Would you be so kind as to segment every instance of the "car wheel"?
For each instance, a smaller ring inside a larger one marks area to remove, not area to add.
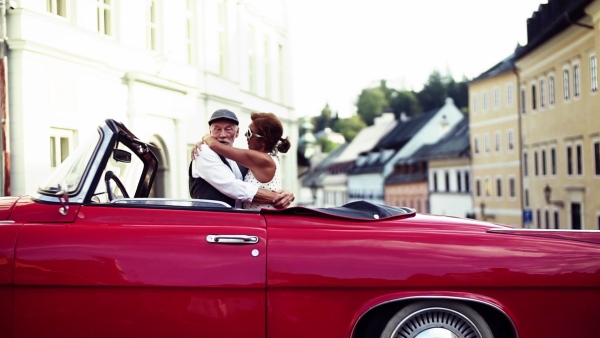
[[[414,303],[407,306],[392,317],[385,327],[383,332],[380,338],[493,338],[493,334],[484,319],[478,313],[468,306],[458,303],[442,301],[424,301]]]

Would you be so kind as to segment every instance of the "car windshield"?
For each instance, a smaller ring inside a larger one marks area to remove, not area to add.
[[[95,150],[101,138],[100,132],[91,138],[88,141],[79,146],[75,152],[67,157],[47,180],[39,186],[40,193],[55,193],[62,188],[69,194],[77,191],[84,177],[87,168],[91,160]]]

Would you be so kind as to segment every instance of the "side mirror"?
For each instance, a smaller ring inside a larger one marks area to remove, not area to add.
[[[130,163],[131,161],[131,153],[128,152],[128,151],[120,149],[114,149],[113,152],[113,159],[118,162],[126,163]]]

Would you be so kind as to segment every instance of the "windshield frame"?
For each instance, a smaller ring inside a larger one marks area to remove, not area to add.
[[[46,195],[55,196],[59,191],[63,190],[70,196],[76,195],[81,189],[90,170],[92,160],[97,152],[102,140],[103,136],[101,129],[98,129],[98,134],[96,138],[90,138],[84,143],[77,147],[76,151],[65,159],[53,172],[38,188],[38,193]],[[79,164],[83,161],[86,162],[82,170],[76,170],[78,174],[76,184],[69,184],[71,180],[66,178],[74,172],[74,168],[81,167]]]

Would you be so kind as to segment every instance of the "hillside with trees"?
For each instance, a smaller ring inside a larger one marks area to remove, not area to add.
[[[375,118],[384,112],[393,112],[397,120],[404,114],[407,117],[413,117],[430,110],[443,106],[446,98],[449,97],[453,99],[456,106],[463,112],[468,113],[468,79],[464,78],[457,83],[451,75],[443,75],[435,69],[431,74],[421,90],[417,92],[412,90],[390,88],[385,80],[381,80],[378,86],[363,89],[356,100],[357,114],[348,118],[339,118],[337,112],[333,113],[327,103],[319,115],[312,118],[312,122],[315,127],[315,133],[330,127],[333,131],[343,134],[347,142],[351,141],[362,128],[373,124]]]

